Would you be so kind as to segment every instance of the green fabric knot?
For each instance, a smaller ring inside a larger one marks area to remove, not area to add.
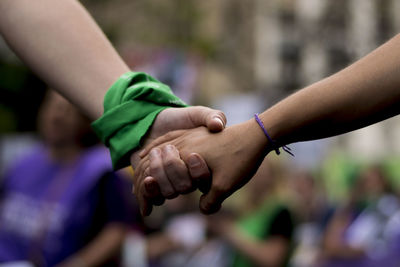
[[[129,72],[122,75],[110,88],[107,92],[104,99],[104,114],[97,120],[92,123],[92,127],[103,143],[109,148],[114,169],[118,169],[130,165],[129,161],[131,152],[139,147],[143,138],[149,130],[157,115],[163,110],[169,107],[185,107],[188,105],[173,94],[169,87],[147,74],[140,72]]]

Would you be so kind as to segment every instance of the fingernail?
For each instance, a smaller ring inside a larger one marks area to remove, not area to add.
[[[224,124],[221,118],[217,117],[212,118],[219,123],[223,128]]]
[[[201,165],[201,162],[198,155],[197,154],[193,154],[191,155],[190,155],[188,159],[188,163],[189,167],[193,168],[197,167]]]
[[[160,155],[160,150],[157,148],[153,149],[150,151],[150,156],[152,157],[156,157]]]
[[[174,150],[174,147],[173,146],[169,144],[170,145],[168,145],[165,147],[166,151],[170,152]]]

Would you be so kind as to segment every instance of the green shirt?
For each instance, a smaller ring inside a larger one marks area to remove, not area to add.
[[[280,201],[268,199],[270,200],[265,201],[259,209],[238,221],[238,227],[249,236],[259,240],[266,240],[272,236],[279,235],[286,238],[291,242],[294,225],[291,214],[287,206]],[[233,265],[235,267],[245,267],[256,266],[250,259],[240,253],[236,253]],[[285,264],[286,265],[290,255],[290,250],[289,250]]]

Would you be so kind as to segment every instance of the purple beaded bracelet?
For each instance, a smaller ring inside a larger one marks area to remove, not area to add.
[[[276,154],[279,155],[280,153],[280,152],[279,148],[281,147],[278,143],[278,142],[272,139],[267,132],[263,124],[258,115],[258,113],[255,113],[254,116],[256,121],[263,131],[265,135],[269,141],[273,150],[275,150]],[[290,147],[284,145],[283,144],[282,149],[289,154],[294,157],[294,155],[291,151]]]

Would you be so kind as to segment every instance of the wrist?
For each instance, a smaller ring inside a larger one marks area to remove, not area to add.
[[[279,105],[275,105],[275,106],[271,108],[260,114],[259,113],[259,118],[261,121],[272,140],[274,140],[279,146],[283,146],[287,145],[291,135],[293,131],[290,126],[290,117],[288,120],[288,115],[281,111],[281,109],[275,107]],[[274,150],[274,146],[269,141],[267,145],[268,147],[268,151]],[[259,130],[262,132],[261,126]],[[264,134],[265,139],[266,138]]]
[[[284,144],[282,144],[278,141],[271,138],[271,137],[268,133],[264,125],[264,124],[257,113],[255,115],[254,113],[254,118],[257,123],[261,129],[264,134],[264,135],[268,141],[268,142],[270,149],[270,150],[274,150],[277,155],[280,155],[280,148],[284,149],[282,150],[284,151],[292,156],[294,156],[294,154],[292,153],[290,148]]]
[[[262,156],[266,156],[272,149],[268,140],[265,136],[262,130],[254,118],[249,120],[244,123],[244,130],[245,128],[244,138],[247,140],[246,145],[250,150],[254,151],[256,155]]]

